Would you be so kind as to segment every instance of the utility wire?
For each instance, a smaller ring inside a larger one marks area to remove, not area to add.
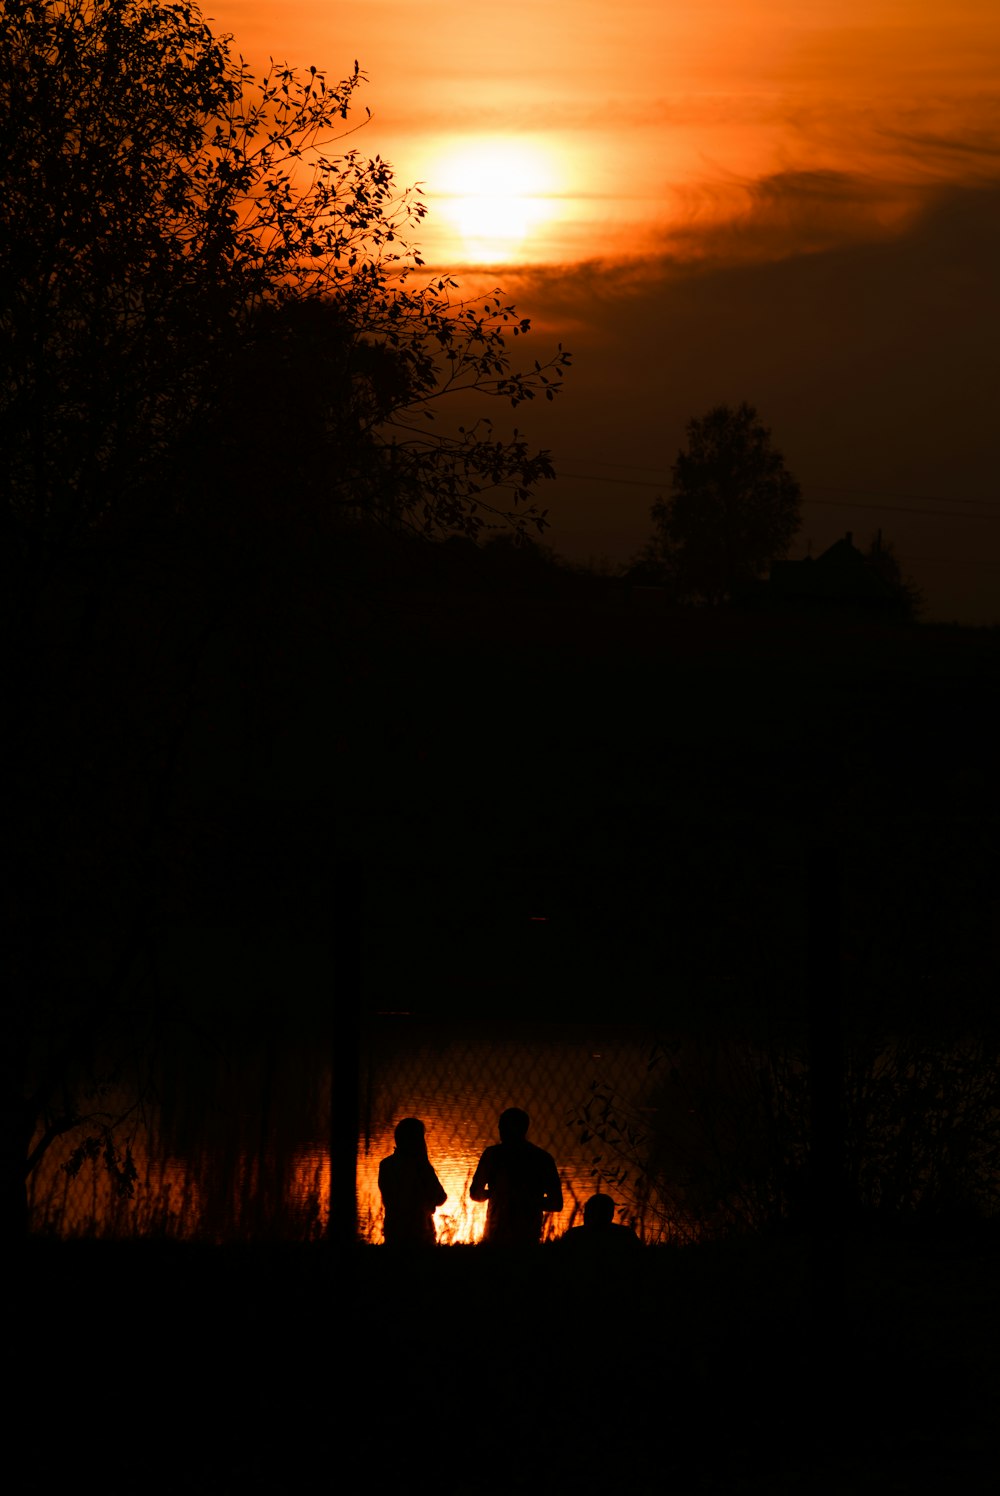
[[[920,494],[896,492],[886,495],[885,490],[866,486],[809,484],[809,492],[840,493],[866,495],[870,497],[898,499],[923,504],[965,504],[980,505],[992,502],[989,498],[951,498],[938,494]],[[647,472],[659,474],[657,480],[616,480],[610,477],[608,481],[634,482],[643,481],[652,487],[666,486],[670,480],[662,465],[639,464],[596,458],[582,454],[576,454],[568,459],[579,465],[617,468],[630,472]],[[596,480],[604,476],[597,474],[567,474],[567,476],[585,477]]]
[[[973,557],[946,557],[914,556],[908,553],[898,553],[898,559],[914,565],[929,566],[945,566],[965,568],[970,567],[981,570],[1000,571],[1000,562],[977,556]]]
[[[900,513],[925,515],[955,519],[1000,519],[1000,511],[961,512],[950,509],[936,509],[888,503],[867,503],[849,500],[835,500],[812,498],[804,496],[803,503],[807,505],[879,511],[885,513]]]
[[[855,500],[812,498],[808,494],[803,496],[803,504],[859,510],[868,510],[890,513],[918,514],[939,517],[970,519],[1000,519],[1000,511],[985,510],[973,513],[947,509],[935,509],[894,503],[889,501],[878,503],[867,503]],[[577,481],[599,482],[621,486],[631,486],[662,491],[667,485],[646,480],[623,478],[591,473],[577,472],[557,468],[556,476]],[[942,503],[984,503],[988,500],[961,500],[955,501],[940,499]],[[851,490],[825,488],[825,492],[851,492]],[[871,492],[871,490],[858,490],[858,492]]]

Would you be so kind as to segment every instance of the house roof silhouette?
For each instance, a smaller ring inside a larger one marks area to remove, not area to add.
[[[774,601],[806,606],[825,606],[850,608],[887,613],[901,611],[900,592],[866,554],[854,546],[852,533],[848,532],[816,558],[806,557],[801,560],[776,562],[771,569],[770,588]]]

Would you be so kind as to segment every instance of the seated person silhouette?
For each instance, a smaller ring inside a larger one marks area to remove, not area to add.
[[[384,1244],[392,1246],[432,1246],[437,1243],[433,1216],[437,1207],[445,1202],[447,1196],[428,1158],[424,1124],[417,1118],[409,1117],[401,1120],[394,1129],[395,1147],[393,1154],[379,1162],[378,1183],[384,1206]]]
[[[470,1198],[488,1203],[483,1244],[508,1246],[537,1245],[541,1237],[543,1213],[561,1211],[563,1204],[561,1184],[552,1154],[527,1141],[529,1116],[518,1108],[508,1108],[499,1119],[500,1143],[487,1147],[481,1157],[470,1186]]]
[[[619,1251],[641,1246],[639,1238],[631,1227],[614,1223],[615,1205],[610,1196],[598,1193],[590,1197],[584,1205],[583,1225],[571,1228],[560,1240],[560,1245],[579,1253],[615,1253]]]

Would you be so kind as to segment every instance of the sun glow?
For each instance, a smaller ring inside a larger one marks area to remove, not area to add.
[[[426,196],[450,227],[462,257],[473,263],[507,262],[530,258],[530,240],[560,216],[560,174],[551,151],[533,143],[500,138],[479,140],[443,154],[427,178]]]

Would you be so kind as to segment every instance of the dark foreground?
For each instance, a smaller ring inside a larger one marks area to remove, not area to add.
[[[44,1491],[79,1488],[115,1492],[458,1492],[502,1496],[518,1492],[971,1492],[990,1487],[997,1463],[999,1243],[988,1233],[851,1244],[848,1252],[844,1308],[828,1316],[809,1294],[806,1253],[795,1243],[647,1251],[616,1265],[567,1262],[556,1248],[496,1259],[479,1249],[444,1249],[410,1260],[372,1247],[343,1255],[320,1248],[189,1248],[161,1245],[31,1244],[15,1287],[13,1457],[24,1456],[23,1484]]]

